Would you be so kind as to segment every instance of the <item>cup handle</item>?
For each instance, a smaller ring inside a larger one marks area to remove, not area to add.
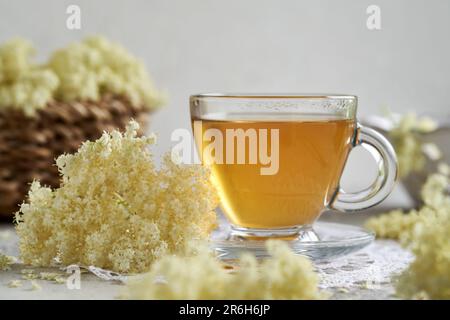
[[[358,122],[353,144],[353,146],[361,146],[367,150],[372,155],[376,162],[378,169],[378,173],[376,179],[369,187],[357,192],[349,193],[340,188],[339,189],[330,205],[330,208],[345,212],[353,212],[369,208],[376,205],[385,199],[389,195],[393,188],[397,179],[398,169],[397,157],[393,148],[389,141],[381,134],[375,130],[367,127],[361,126]]]

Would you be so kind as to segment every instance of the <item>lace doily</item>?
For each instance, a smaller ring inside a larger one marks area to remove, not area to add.
[[[361,287],[369,289],[379,289],[384,285],[391,284],[394,276],[398,274],[406,268],[413,258],[412,254],[408,251],[402,248],[397,242],[390,240],[377,240],[369,246],[353,254],[331,261],[316,263],[316,267],[321,277],[321,287],[325,289],[342,288]]]

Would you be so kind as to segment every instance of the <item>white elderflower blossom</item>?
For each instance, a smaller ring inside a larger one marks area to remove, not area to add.
[[[50,70],[46,67],[36,65],[31,63],[30,59],[34,52],[32,45],[28,41],[21,39],[14,39],[0,46],[0,111],[4,108],[9,108],[22,110],[26,115],[31,116],[35,114],[36,110],[44,108],[49,101],[53,98],[53,95],[59,83],[58,77]]]
[[[21,280],[19,280],[15,279],[17,280],[12,280],[8,283],[8,287],[11,288],[18,288],[22,286],[23,285]]]
[[[42,290],[42,288],[40,284],[36,281],[35,280],[31,280],[30,282],[31,286],[30,290],[34,291],[38,291]]]
[[[147,72],[144,64],[120,45],[109,41],[102,37],[98,36],[88,38],[80,42],[72,44],[62,49],[55,51],[47,64],[33,64],[30,58],[34,55],[35,50],[30,42],[20,38],[11,40],[0,46],[0,110],[7,108],[21,110],[28,116],[34,116],[37,110],[45,108],[48,103],[54,99],[70,102],[77,100],[99,100],[104,93],[111,93],[127,97],[133,105],[141,105],[150,110],[160,106],[165,98],[155,87]]]
[[[439,167],[439,172],[429,176],[426,182],[422,188],[422,198],[424,203],[423,207],[417,210],[413,209],[407,212],[400,209],[394,210],[376,217],[370,218],[366,223],[366,227],[376,232],[378,238],[385,238],[398,239],[403,241],[403,243],[408,243],[413,230],[419,222],[430,221],[442,216],[446,216],[450,215],[450,196],[448,193],[448,187],[450,182],[449,177],[450,172],[447,165],[441,164]]]
[[[435,144],[424,144],[422,140],[422,135],[435,131],[438,127],[436,122],[432,119],[428,117],[419,117],[414,113],[408,113],[400,118],[400,120],[396,121],[393,129],[389,131],[389,135],[391,138],[396,151],[399,165],[399,173],[402,178],[413,172],[422,170],[426,162],[427,158],[434,161],[438,160],[441,156],[441,152]]]
[[[418,210],[412,210],[407,213],[398,210],[370,219],[365,225],[376,232],[377,236],[398,239],[414,253],[415,259],[408,268],[398,279],[397,294],[402,297],[413,298],[427,297],[433,299],[450,299],[450,240],[448,236],[450,232],[450,197],[449,192],[450,180],[449,175],[450,171],[448,165],[440,164],[439,172],[430,176],[422,189],[422,197],[425,205]]]
[[[103,93],[109,92],[127,96],[133,104],[138,105],[142,104],[146,107],[152,109],[162,104],[162,96],[156,89],[147,72],[143,63],[128,52],[125,48],[102,37],[98,36],[87,38],[81,42],[72,44],[55,52],[49,62],[49,66],[62,81],[57,91],[57,97],[67,101],[82,99],[98,100]]]
[[[206,239],[215,225],[215,208],[219,202],[211,184],[209,170],[199,165],[175,165],[167,155],[161,169],[156,168],[147,145],[154,143],[154,137],[136,137],[138,124],[132,121],[123,135],[117,131],[105,134],[95,142],[85,142],[76,154],[60,156],[56,162],[61,173],[62,181],[61,187],[53,190],[34,182],[29,193],[28,201],[22,205],[16,216],[21,257],[24,262],[36,266],[50,266],[56,257],[63,265],[77,264],[92,265],[120,272],[138,272],[147,271],[155,260],[167,254],[182,252],[187,242],[194,238]]]
[[[318,275],[314,272],[312,264],[306,257],[295,255],[283,241],[271,240],[265,244],[271,256],[259,264],[255,257],[249,254],[242,256],[239,262],[239,267],[233,272],[228,272],[224,267],[211,253],[207,248],[200,249],[196,254],[184,257],[176,256],[167,256],[157,261],[152,267],[150,272],[130,280],[124,292],[124,298],[137,299],[320,299],[326,297],[318,289]]]
[[[9,269],[11,264],[15,263],[16,262],[16,258],[14,257],[5,255],[0,252],[0,271],[4,271]]]
[[[402,297],[413,298],[424,296],[430,299],[450,299],[450,241],[449,237],[450,231],[450,213],[445,216],[440,216],[435,219],[425,220],[418,223],[415,227],[411,238],[410,247],[415,256],[415,260],[411,264],[399,277],[397,287],[397,294]],[[450,212],[450,206],[446,209]]]

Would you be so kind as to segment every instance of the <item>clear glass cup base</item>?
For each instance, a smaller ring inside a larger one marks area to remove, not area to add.
[[[314,261],[322,261],[337,258],[352,253],[361,249],[370,244],[374,239],[374,233],[363,228],[355,226],[343,224],[323,222],[317,222],[313,226],[306,226],[284,229],[273,230],[240,228],[229,224],[223,216],[219,220],[219,226],[212,234],[210,240],[211,249],[215,251],[219,259],[232,264],[244,253],[248,252],[254,255],[259,259],[263,259],[270,256],[267,251],[265,245],[265,241],[269,239],[278,239],[285,240],[288,245],[294,253],[306,256],[310,258]]]
[[[288,240],[311,241],[319,241],[319,237],[313,229],[311,225],[298,226],[286,228],[273,228],[269,229],[255,228],[248,228],[230,225],[229,240],[257,240],[278,239]]]

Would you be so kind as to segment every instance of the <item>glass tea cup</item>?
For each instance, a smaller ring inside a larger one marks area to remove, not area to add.
[[[326,209],[333,209],[346,212],[357,211],[372,207],[385,199],[393,189],[397,176],[397,159],[393,148],[386,138],[373,129],[360,125],[356,119],[357,97],[352,95],[308,95],[198,94],[190,97],[190,110],[195,141],[202,162],[211,167],[213,182],[219,193],[222,211],[230,223],[233,234],[245,237],[294,237],[311,230],[314,223]],[[358,192],[346,192],[338,186],[349,154],[355,146],[361,146],[368,150],[377,164],[377,176],[370,186]]]

